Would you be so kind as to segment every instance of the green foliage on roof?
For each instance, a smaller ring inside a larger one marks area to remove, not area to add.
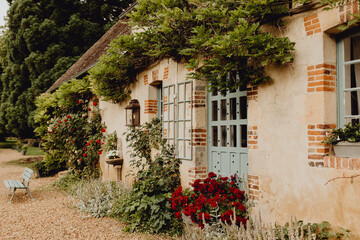
[[[194,79],[205,79],[209,82],[212,89],[223,89],[235,88],[248,83],[258,84],[269,79],[264,70],[267,65],[274,63],[287,64],[293,61],[292,53],[295,44],[286,37],[282,37],[274,27],[275,34],[264,31],[263,25],[270,25],[278,26],[283,24],[281,18],[288,10],[289,1],[279,0],[255,0],[251,1],[239,0],[139,0],[135,10],[130,15],[130,24],[134,30],[132,36],[121,36],[114,40],[108,52],[94,68],[90,70],[90,75],[93,89],[96,94],[114,102],[121,102],[126,100],[130,93],[130,85],[136,81],[136,74],[154,62],[166,58],[171,58],[179,62],[186,62],[189,68],[197,70],[190,76]],[[227,73],[238,70],[241,79],[226,78]]]

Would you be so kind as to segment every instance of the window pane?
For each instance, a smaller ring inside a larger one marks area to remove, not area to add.
[[[212,146],[213,146],[217,147],[218,145],[218,128],[217,126],[213,126],[212,129]]]
[[[226,147],[227,145],[227,131],[226,126],[221,126],[221,146]]]
[[[360,87],[360,64],[351,64],[353,65],[349,65],[345,66],[345,88],[351,88]]]
[[[212,92],[212,96],[217,96],[218,95],[218,91],[217,90],[213,90]]]
[[[235,88],[236,84],[236,73],[234,70],[232,73],[231,71],[230,78],[230,87],[229,85],[230,89],[230,93],[232,93],[236,92],[236,86]]]
[[[178,105],[178,114],[177,118],[178,120],[182,120],[185,119],[184,110],[184,104],[183,102],[179,102]]]
[[[230,101],[230,120],[235,120],[237,119],[236,115],[237,117],[236,104],[236,98],[231,98]]]
[[[248,97],[244,96],[239,98],[240,102],[240,119],[247,119],[247,98]]]
[[[226,120],[226,112],[227,114],[226,105],[226,99],[222,99],[224,100],[221,100],[220,108],[221,116],[221,120]]]
[[[237,136],[236,125],[231,125],[230,128],[230,147],[236,147],[237,145]]]
[[[247,146],[247,125],[240,125],[241,142],[241,146],[242,148],[246,148]]]
[[[212,101],[212,121],[217,121],[218,119],[218,102],[216,101]]]
[[[184,90],[185,92],[184,86],[185,88],[184,84],[179,84],[178,87],[178,101],[184,101],[184,93],[185,95]]]
[[[360,115],[359,101],[360,99],[360,91],[348,91],[350,92],[345,92],[344,96],[345,98],[345,116],[356,115]]]
[[[345,61],[349,61],[353,60],[360,59],[360,36],[357,36],[353,37],[345,39],[344,43],[345,43],[345,55],[344,57]]]

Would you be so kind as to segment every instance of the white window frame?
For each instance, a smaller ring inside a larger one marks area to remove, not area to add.
[[[193,91],[193,83],[190,79],[189,81],[179,82],[179,83],[163,86],[162,93],[162,98],[167,97],[167,101],[165,103],[164,99],[161,99],[161,104],[163,109],[161,109],[162,115],[163,129],[163,138],[166,139],[169,144],[174,144],[175,148],[175,157],[184,160],[192,160],[192,125],[193,113],[192,109],[193,101],[192,103]],[[180,142],[182,142],[184,146],[189,143],[190,149],[190,153],[186,152],[187,147],[182,147],[182,151],[179,151]],[[190,105],[190,118],[186,118],[186,107]],[[189,93],[186,92],[186,85],[190,85],[189,89],[192,91]],[[181,85],[183,85],[184,90],[182,93],[178,92]],[[183,111],[183,118],[179,120],[180,111]],[[164,134],[165,126],[167,130],[167,135]],[[186,99],[186,95],[191,96],[190,99]],[[186,125],[190,125],[190,129],[186,129]],[[189,131],[188,134],[189,137],[186,137],[186,131]],[[183,94],[180,101],[179,94],[182,94]],[[168,111],[164,112],[165,107]],[[170,99],[170,96],[173,96],[173,99]],[[184,107],[180,109],[179,105]],[[173,108],[173,112],[169,111]],[[183,127],[180,129],[181,123]],[[184,137],[180,137],[181,134]],[[167,117],[164,115],[167,114]],[[169,132],[172,131],[172,134]],[[179,132],[182,131],[182,134]]]

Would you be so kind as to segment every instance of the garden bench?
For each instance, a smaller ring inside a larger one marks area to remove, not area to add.
[[[14,196],[16,190],[19,189],[25,189],[30,196],[32,200],[34,200],[29,189],[29,184],[31,177],[34,172],[34,171],[26,167],[22,175],[22,181],[18,180],[5,180],[4,182],[7,189],[8,187],[9,191],[9,196],[12,188],[13,190],[13,192],[10,200],[8,204],[10,204]]]

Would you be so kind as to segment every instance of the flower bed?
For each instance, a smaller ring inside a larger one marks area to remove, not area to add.
[[[245,198],[244,191],[239,190],[239,180],[236,176],[226,177],[217,176],[214,172],[210,172],[207,178],[203,182],[200,180],[196,180],[193,185],[193,191],[183,191],[181,186],[172,194],[171,203],[172,208],[175,212],[175,216],[180,219],[182,218],[182,214],[191,218],[191,221],[198,224],[202,229],[204,226],[204,221],[209,224],[214,223],[220,218],[222,222],[230,224],[234,221],[237,225],[241,224],[245,226],[247,221],[246,216]]]

